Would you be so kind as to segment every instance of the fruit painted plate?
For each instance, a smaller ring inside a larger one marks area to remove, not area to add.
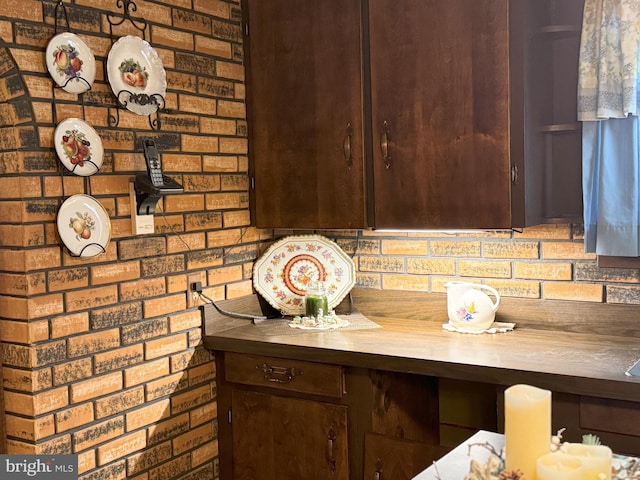
[[[95,58],[89,47],[76,34],[66,32],[54,36],[50,41],[46,49],[46,62],[49,73],[58,86],[69,93],[82,93],[90,89],[95,79],[96,70],[95,63]]]
[[[303,235],[285,237],[275,243],[255,262],[253,272],[253,281],[255,289],[275,308],[285,315],[297,315],[305,313],[304,298],[307,287],[311,281],[325,281],[329,308],[334,309],[348,294],[355,285],[356,275],[354,262],[336,243],[321,235]]]
[[[157,53],[148,42],[137,36],[123,36],[115,42],[109,52],[107,60],[107,72],[110,85],[120,104],[132,112],[142,115],[149,115],[155,113],[164,103],[164,97],[166,93],[166,74],[162,62]]]
[[[73,256],[86,257],[93,257],[105,252],[111,236],[111,225],[108,213],[98,201],[90,196],[82,194],[70,196],[61,206],[57,215],[57,229],[62,241]]]
[[[54,142],[57,154],[64,166],[73,173],[80,176],[88,176],[92,175],[98,171],[103,163],[104,151],[101,139],[95,130],[89,124],[82,120],[77,118],[68,118],[58,124],[54,133]]]

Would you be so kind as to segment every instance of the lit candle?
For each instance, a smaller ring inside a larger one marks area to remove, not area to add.
[[[562,451],[567,454],[576,457],[582,462],[583,468],[583,476],[584,480],[599,480],[600,478],[611,479],[612,450],[609,447],[601,445],[592,445],[565,443],[562,447]],[[606,477],[600,477],[600,474],[604,474]]]
[[[551,431],[551,392],[532,386],[519,384],[505,389],[505,444],[506,470],[520,470],[526,479],[535,479],[537,459],[550,451]]]
[[[537,473],[535,478],[538,480],[585,480],[584,472],[582,463],[577,457],[559,452],[548,453],[537,459]]]

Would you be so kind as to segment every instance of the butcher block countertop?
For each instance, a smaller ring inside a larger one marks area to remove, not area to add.
[[[443,330],[442,325],[446,320],[446,295],[403,291],[386,291],[357,288],[351,294],[353,306],[351,315],[338,314],[352,323],[352,328],[322,331],[307,331],[288,327],[288,319],[270,319],[255,323],[249,319],[233,318],[219,313],[209,304],[204,309],[204,346],[211,350],[263,355],[341,365],[505,385],[527,383],[559,392],[615,399],[637,401],[640,397],[640,376],[628,376],[624,372],[640,358],[640,306],[600,304],[582,302],[502,298],[495,321],[517,323],[514,331],[492,334],[464,334]],[[222,301],[217,304],[226,311],[259,315],[261,311],[257,295]]]

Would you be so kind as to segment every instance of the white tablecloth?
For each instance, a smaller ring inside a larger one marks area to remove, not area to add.
[[[488,459],[491,453],[488,449],[481,447],[473,447],[470,453],[468,445],[478,443],[483,443],[488,441],[497,451],[501,450],[504,444],[504,435],[498,433],[486,431],[479,431],[467,440],[422,472],[413,478],[413,480],[436,480],[436,466],[440,479],[451,479],[462,480],[469,471],[471,459],[478,460],[484,462]]]

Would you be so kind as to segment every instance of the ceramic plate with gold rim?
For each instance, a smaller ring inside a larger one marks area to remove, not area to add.
[[[46,49],[46,62],[49,73],[58,86],[69,93],[82,93],[90,89],[95,79],[96,68],[95,63],[95,58],[89,47],[76,34],[65,32],[52,37]]]
[[[356,277],[355,266],[352,260],[336,243],[325,237],[318,235],[287,236],[272,245],[255,263],[253,271],[253,281],[256,291],[261,295],[275,308],[285,315],[297,315],[305,313],[304,297],[307,287],[311,281],[325,281],[329,308],[333,309],[344,299],[355,285]]]
[[[111,227],[109,216],[102,204],[92,197],[84,194],[76,194],[64,201],[57,214],[57,224],[58,232],[64,244],[73,256],[86,257],[92,257],[104,253],[110,241]]]
[[[104,151],[101,139],[95,130],[89,124],[82,120],[77,118],[68,118],[58,124],[54,133],[54,142],[57,155],[65,167],[76,175],[83,176],[90,176],[97,172],[103,163]]]
[[[166,91],[166,74],[162,61],[153,47],[145,40],[136,36],[125,36],[118,39],[113,45],[109,52],[107,60],[107,69],[108,79],[113,92],[124,107],[137,114],[148,115],[155,113],[163,104]]]

